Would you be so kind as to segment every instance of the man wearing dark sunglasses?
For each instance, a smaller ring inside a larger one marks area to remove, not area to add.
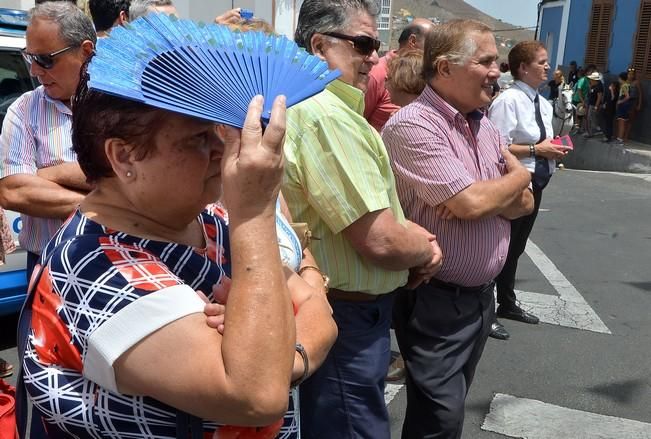
[[[377,7],[375,0],[305,0],[301,6],[295,39],[298,45],[327,62],[330,68],[341,71],[341,77],[329,85],[325,91],[289,109],[287,115],[285,180],[282,190],[295,221],[306,222],[318,240],[310,246],[319,265],[329,275],[331,288],[328,297],[339,332],[338,339],[320,368],[301,385],[301,435],[304,439],[317,438],[355,439],[359,438],[390,439],[390,428],[384,397],[384,381],[390,361],[390,334],[391,312],[396,290],[407,283],[410,268],[415,267],[415,283],[431,278],[440,266],[441,254],[433,236],[414,224],[405,221],[398,199],[386,150],[379,135],[362,116],[370,68],[378,62]]]
[[[27,278],[29,278],[43,248],[62,223],[81,200],[89,188],[76,161],[76,156],[72,150],[70,98],[75,92],[79,79],[81,67],[93,51],[96,39],[95,32],[89,18],[71,2],[46,2],[36,6],[31,12],[26,34],[26,47],[22,52],[31,74],[39,80],[41,86],[19,98],[9,107],[0,138],[0,204],[5,208],[21,213],[23,227],[19,235],[20,244],[27,252]]]

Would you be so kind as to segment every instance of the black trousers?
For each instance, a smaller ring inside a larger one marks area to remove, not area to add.
[[[534,185],[533,189],[534,203],[534,208],[531,214],[510,221],[511,227],[509,249],[504,267],[500,273],[496,278],[497,303],[507,309],[516,305],[516,295],[514,289],[516,272],[519,258],[525,250],[526,244],[534,225],[540,206],[542,198],[542,190]]]
[[[478,293],[456,293],[425,284],[413,291],[401,290],[396,297],[393,317],[398,344],[406,365],[407,406],[402,431],[402,439],[460,439],[463,427],[465,399],[487,339],[494,316],[493,283]]]

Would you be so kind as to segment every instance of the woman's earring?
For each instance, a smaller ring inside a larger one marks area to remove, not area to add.
[[[126,176],[126,177],[130,178],[132,177],[132,173],[131,171],[127,171]]]

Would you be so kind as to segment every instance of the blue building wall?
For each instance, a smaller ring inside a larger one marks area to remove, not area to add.
[[[617,74],[625,70],[631,64],[633,53],[633,48],[638,19],[638,15],[640,2],[629,0],[616,0],[615,13],[612,30],[612,43],[608,55],[608,71],[613,74]]]
[[[559,30],[562,25],[562,18],[557,11],[558,7],[550,7],[542,9],[542,14],[538,39],[545,44],[548,32],[554,33],[554,46],[550,55],[551,66],[560,65],[566,69],[570,61],[575,60],[579,66],[584,66],[592,0],[572,0],[568,18],[568,26],[563,59],[556,60],[557,49],[559,42]],[[626,70],[632,60],[635,33],[637,29],[640,0],[615,0],[615,7],[611,33],[610,45],[608,49],[608,63],[605,78],[606,83],[616,79],[618,73]],[[651,80],[642,80],[644,106],[641,111],[634,120],[631,133],[631,139],[640,142],[651,144]]]
[[[560,63],[560,59],[557,63],[557,53],[559,41],[559,37],[562,24],[562,19],[563,7],[561,6],[546,8],[543,11],[543,16],[538,39],[540,41],[548,46],[549,64],[553,70]],[[553,43],[549,44],[550,40],[549,36],[551,33],[551,40]]]
[[[575,60],[579,66],[583,66],[585,54],[588,32],[590,17],[590,13],[592,6],[592,0],[572,0],[570,10],[566,41],[563,61],[558,64],[569,65],[570,61]]]

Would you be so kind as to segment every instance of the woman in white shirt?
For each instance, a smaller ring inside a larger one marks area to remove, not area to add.
[[[518,259],[523,252],[537,215],[542,197],[542,191],[548,182],[555,167],[555,160],[563,157],[565,152],[550,142],[553,134],[552,122],[553,108],[547,100],[539,96],[537,89],[547,81],[550,67],[547,52],[543,44],[538,41],[523,41],[513,47],[508,56],[510,70],[515,80],[512,86],[497,97],[489,109],[489,118],[497,126],[508,149],[513,153],[532,174],[532,187],[535,203],[533,212],[529,215],[511,221],[511,238],[506,262],[496,281],[498,306],[496,316],[533,324],[538,323],[539,318],[517,306],[514,285]],[[509,335],[505,328],[497,320],[492,324],[491,337],[507,340]]]

